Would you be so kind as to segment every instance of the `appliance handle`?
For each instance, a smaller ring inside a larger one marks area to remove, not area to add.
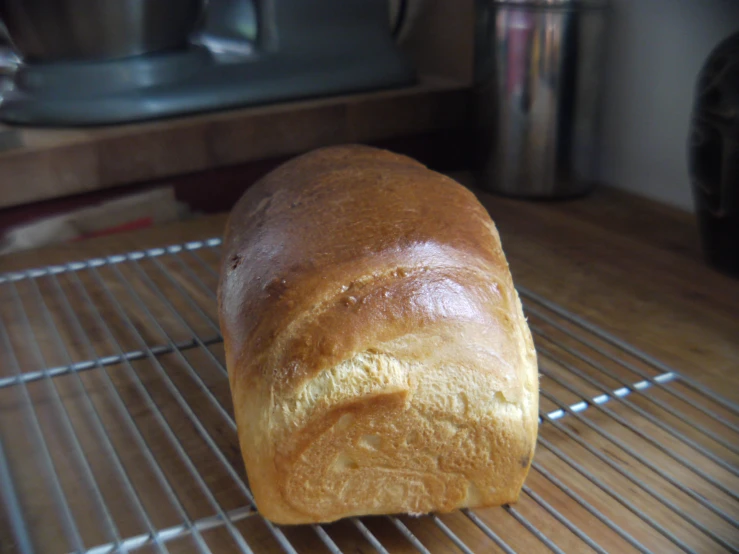
[[[11,68],[14,72],[20,62],[20,60],[13,46],[13,42],[7,29],[7,28],[1,18],[0,21],[0,69],[4,75],[6,68]]]

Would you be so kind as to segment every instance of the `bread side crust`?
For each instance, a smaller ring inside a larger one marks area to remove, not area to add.
[[[325,523],[344,517],[369,514],[447,512],[458,508],[500,505],[516,501],[532,460],[536,437],[538,406],[536,391],[527,390],[518,403],[507,402],[500,392],[492,390],[484,374],[464,367],[442,366],[430,369],[421,363],[407,363],[383,354],[364,353],[321,374],[299,397],[324,392],[323,401],[299,427],[290,426],[291,413],[279,407],[288,404],[280,399],[271,411],[277,417],[257,419],[263,412],[257,390],[244,391],[243,401],[256,409],[238,411],[250,420],[239,419],[242,448],[259,511],[269,520],[283,524]],[[254,441],[259,436],[272,439]]]

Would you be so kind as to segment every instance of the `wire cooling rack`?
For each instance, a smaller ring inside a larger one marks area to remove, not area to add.
[[[239,452],[215,303],[220,240],[210,240],[0,275],[0,549],[4,552],[105,552],[134,550],[147,552],[465,552],[736,552],[739,547],[739,407],[611,335],[529,291],[520,290],[539,353],[541,380],[541,426],[537,454],[519,502],[511,506],[420,517],[400,516],[354,518],[323,526],[278,527],[257,514]]]

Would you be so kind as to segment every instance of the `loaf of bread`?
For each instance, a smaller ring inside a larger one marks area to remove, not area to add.
[[[468,189],[407,157],[362,145],[324,148],[293,159],[271,172],[246,192],[231,213],[226,230],[219,291],[219,313],[239,438],[250,485],[261,514],[279,524],[328,522],[348,516],[372,514],[446,512],[459,508],[499,505],[516,501],[532,460],[538,428],[538,370],[532,340],[495,227],[485,209]]]

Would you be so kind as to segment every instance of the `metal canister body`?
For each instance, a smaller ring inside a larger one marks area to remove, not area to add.
[[[578,2],[570,0],[478,0],[476,39],[476,97],[480,179],[480,186],[490,191],[519,197],[550,198],[572,196],[585,193],[593,187],[598,157],[600,107],[602,94],[604,37],[606,33],[606,2]]]

